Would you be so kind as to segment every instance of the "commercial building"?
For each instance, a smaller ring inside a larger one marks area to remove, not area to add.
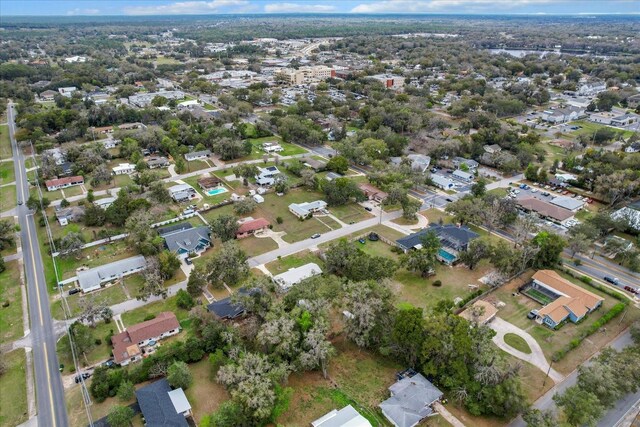
[[[113,354],[115,363],[124,366],[142,359],[146,347],[153,347],[162,339],[178,334],[181,329],[180,325],[174,313],[170,312],[161,312],[155,318],[130,326],[122,332],[111,337],[113,349]]]
[[[303,66],[298,69],[284,70],[282,71],[289,77],[289,83],[293,85],[299,85],[311,83],[328,79],[328,78],[335,77],[335,70],[329,67],[321,65],[315,66]]]
[[[280,287],[282,291],[288,291],[293,286],[306,279],[322,274],[321,268],[316,263],[309,263],[299,267],[292,268],[285,272],[273,277],[273,281]]]
[[[549,220],[561,224],[565,224],[574,218],[574,212],[559,206],[557,206],[543,200],[533,197],[529,197],[521,199],[516,199],[516,203],[519,209],[527,213],[536,213],[540,218]]]
[[[83,292],[88,292],[99,289],[104,284],[108,282],[120,279],[123,277],[140,272],[146,268],[146,260],[141,254],[136,256],[120,260],[108,264],[77,272],[77,280],[80,287]]]

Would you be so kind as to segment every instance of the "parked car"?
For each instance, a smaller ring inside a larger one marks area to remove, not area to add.
[[[192,261],[188,256],[186,259],[185,257],[185,263],[188,265],[192,265],[193,262]]]
[[[565,195],[569,194],[569,192],[565,190],[560,194]]]
[[[68,295],[73,295],[81,292],[81,289],[78,288],[74,288],[69,290]]]
[[[544,192],[542,192],[541,195],[546,197],[551,195],[550,194],[550,193],[546,191]]]
[[[312,235],[311,238],[312,239],[316,239],[320,237],[321,235],[318,233],[316,233]]]
[[[371,212],[373,209],[371,207],[367,206],[366,208],[365,206],[365,210]]]
[[[116,365],[113,359],[108,359],[108,360],[102,363],[102,366],[109,368],[115,367]]]
[[[527,315],[528,320],[529,319],[533,319],[537,317],[538,311],[538,310],[533,309],[535,310],[531,310]]]
[[[638,292],[638,290],[637,289],[630,286],[625,286],[624,289],[634,294],[637,294]]]
[[[91,375],[90,373],[86,372],[83,373],[75,376],[74,380],[76,384],[80,383],[82,380],[83,379],[88,379]]]
[[[378,233],[372,232],[368,235],[368,239],[371,241],[378,241],[379,239]]]
[[[538,189],[534,188],[532,188],[531,191],[531,193],[537,193],[538,191]]]
[[[619,279],[615,277],[606,276],[605,275],[603,279],[605,280],[605,281],[615,285],[618,285],[619,283]]]
[[[366,242],[365,238],[361,238],[357,240],[359,241],[358,242],[362,244],[365,244]]]

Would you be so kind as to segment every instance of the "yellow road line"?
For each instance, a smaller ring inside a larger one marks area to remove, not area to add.
[[[53,396],[50,378],[50,371],[48,361],[48,353],[47,348],[45,343],[44,347],[45,363],[47,374],[48,389],[49,393],[50,403],[51,415],[53,426],[56,426],[57,422],[55,415],[55,413],[53,401]]]

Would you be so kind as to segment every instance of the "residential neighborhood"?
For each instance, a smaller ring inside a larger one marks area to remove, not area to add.
[[[640,24],[630,2],[585,2],[571,13],[558,12],[572,2],[401,2],[358,1],[347,11],[341,2],[282,4],[259,2],[117,2],[93,12],[74,0],[69,10],[60,2],[31,2],[45,14],[3,12],[0,81],[0,426],[277,426],[350,427],[633,426],[640,421],[640,65]],[[23,7],[10,0],[7,11]]]

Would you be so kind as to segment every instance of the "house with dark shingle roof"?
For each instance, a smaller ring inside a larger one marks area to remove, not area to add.
[[[190,426],[186,419],[191,414],[191,408],[185,395],[181,388],[172,390],[166,378],[163,378],[137,390],[135,393],[144,419],[145,425],[156,427],[185,427]]]
[[[466,250],[470,241],[480,236],[465,226],[460,226],[452,224],[438,225],[440,224],[430,224],[430,226],[410,235],[395,241],[401,249],[406,252],[412,249],[421,247],[422,241],[422,236],[426,235],[430,231],[435,233],[443,246],[456,251],[462,251]]]
[[[175,254],[180,258],[185,258],[190,254],[199,254],[203,252],[212,245],[211,232],[207,226],[201,226],[197,227],[191,227],[163,234],[162,236],[165,240],[165,245],[169,251]]]
[[[406,377],[397,382],[389,387],[391,397],[380,404],[379,406],[387,419],[396,427],[412,427],[418,424],[422,420],[427,417],[435,414],[431,406],[442,398],[443,393],[422,375],[419,373],[411,377]]]

